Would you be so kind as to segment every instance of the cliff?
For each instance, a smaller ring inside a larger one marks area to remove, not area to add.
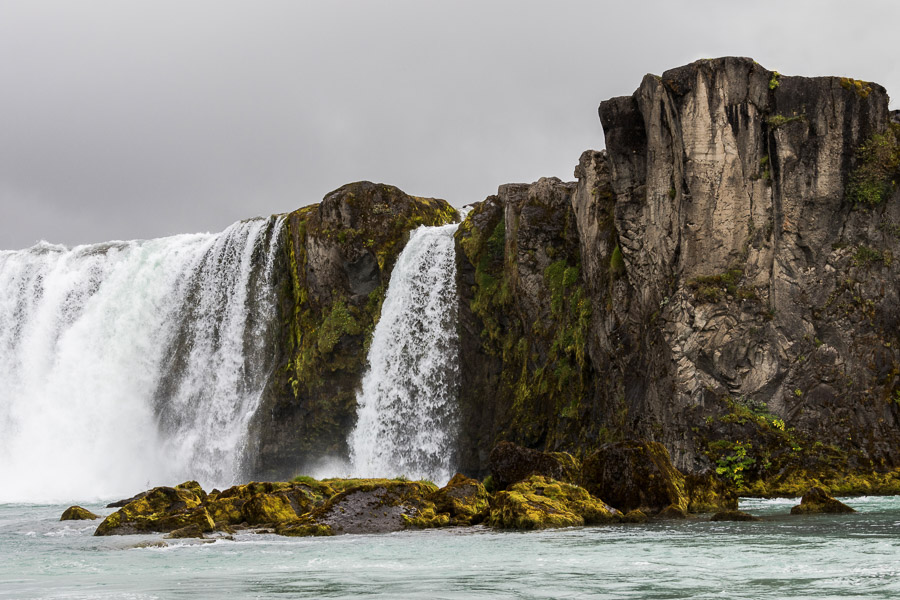
[[[679,468],[688,473],[712,472],[745,485],[757,480],[760,493],[806,475],[891,469],[898,466],[900,399],[898,266],[893,259],[900,248],[900,202],[896,189],[900,134],[890,119],[887,92],[876,84],[835,77],[785,77],[744,58],[705,59],[643,80],[633,96],[607,100],[599,108],[608,150],[584,153],[576,169],[577,184],[547,178],[530,185],[506,185],[472,211],[458,232],[464,469],[483,473],[489,447],[501,438],[535,448],[583,452],[607,441],[635,437],[663,442]]]
[[[699,61],[643,80],[634,95],[604,101],[599,109],[607,150],[584,152],[575,170],[575,183],[547,177],[531,184],[509,184],[473,208],[457,231],[460,358],[460,471],[475,476],[487,475],[490,450],[501,441],[583,457],[605,443],[635,438],[662,443],[681,472],[702,478],[713,475],[752,494],[801,493],[810,479],[856,476],[844,489],[861,489],[900,464],[900,299],[898,293],[900,238],[900,125],[892,121],[886,91],[876,84],[838,77],[787,77],[743,57]],[[272,344],[278,362],[252,426],[248,471],[260,477],[290,477],[325,457],[347,457],[346,438],[355,420],[355,397],[365,366],[366,352],[394,262],[414,226],[446,223],[458,217],[444,201],[410,197],[393,187],[363,182],[342,187],[317,204],[288,214],[284,228],[279,332]]]

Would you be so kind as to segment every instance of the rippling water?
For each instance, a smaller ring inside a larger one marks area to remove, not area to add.
[[[740,508],[767,518],[762,523],[712,523],[702,517],[686,521],[579,528],[527,533],[503,533],[481,528],[398,533],[391,535],[296,539],[250,534],[236,535],[234,541],[219,539],[211,543],[171,541],[166,548],[133,548],[137,543],[161,541],[161,536],[92,537],[96,522],[58,522],[65,506],[0,505],[0,598],[133,599],[178,598],[642,598],[900,598],[900,497],[846,499],[860,514],[794,517],[788,514],[794,500],[743,500]],[[95,505],[88,507],[105,515],[112,511]]]

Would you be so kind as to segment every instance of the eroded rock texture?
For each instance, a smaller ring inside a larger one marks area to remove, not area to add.
[[[530,185],[507,185],[473,209],[458,231],[464,471],[484,473],[492,443],[503,439],[541,450],[586,451],[626,437],[662,442],[680,470],[747,486],[759,481],[758,493],[799,472],[824,476],[844,470],[883,470],[900,466],[900,383],[898,265],[894,259],[900,249],[900,198],[896,192],[900,137],[890,117],[886,91],[876,84],[835,77],[784,77],[744,57],[700,61],[644,79],[633,96],[610,99],[599,106],[608,150],[584,152],[576,169],[577,184],[547,178]]]

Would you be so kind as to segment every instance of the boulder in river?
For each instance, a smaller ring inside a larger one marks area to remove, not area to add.
[[[533,474],[551,478],[560,481],[574,483],[578,481],[580,466],[577,460],[570,454],[563,452],[544,452],[527,448],[510,442],[500,442],[494,446],[489,457],[491,474],[496,489],[501,490],[513,484],[526,479]]]
[[[802,497],[800,504],[792,507],[791,514],[795,515],[802,514],[825,513],[853,513],[857,511],[837,500],[821,488],[817,487],[810,488]]]
[[[64,511],[60,518],[60,521],[75,520],[94,520],[100,518],[99,516],[79,506],[75,505],[76,506],[71,506]]]
[[[508,490],[498,492],[492,499],[488,524],[498,528],[527,530],[560,527],[576,526],[614,522],[619,520],[622,514],[599,499],[592,496],[582,487],[539,476],[531,476],[526,480],[512,485]]]

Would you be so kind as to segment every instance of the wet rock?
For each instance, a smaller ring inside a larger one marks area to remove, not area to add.
[[[508,442],[501,442],[495,445],[490,455],[490,469],[496,489],[503,489],[532,475],[539,475],[561,481],[572,482],[578,481],[580,465],[572,455],[564,452],[557,452],[549,453],[527,448]]]
[[[213,531],[214,524],[208,512],[201,504],[201,499],[190,490],[182,488],[156,487],[149,491],[142,497],[127,504],[114,513],[106,517],[93,534],[99,536],[143,533],[148,531],[167,532],[183,528],[189,525],[195,525],[203,532]]]
[[[493,496],[487,524],[498,528],[527,530],[597,524],[613,522],[619,520],[621,513],[597,498],[591,496],[584,488],[540,476],[531,476],[526,480],[512,485],[508,490],[499,492]]]
[[[176,539],[193,538],[206,539],[200,526],[194,523],[175,530],[164,536],[165,538]]]
[[[433,493],[428,499],[434,503],[436,514],[445,513],[449,515],[449,525],[467,525],[476,524],[484,520],[488,513],[490,506],[490,496],[482,483],[457,473],[446,486]]]
[[[437,512],[430,496],[438,490],[431,482],[379,479],[360,480],[330,480],[334,485],[342,490],[320,507],[305,515],[295,524],[279,528],[277,532],[283,535],[303,536],[394,532],[412,527],[442,526],[450,523],[450,514]]]
[[[738,496],[734,489],[710,473],[685,475],[685,492],[688,497],[688,513],[702,513],[737,510],[738,506]]]
[[[105,508],[120,508],[130,503],[140,499],[146,496],[149,492],[149,490],[135,495],[135,496],[129,498],[123,499],[107,504]]]
[[[711,521],[719,522],[720,521],[762,521],[761,518],[739,510],[729,510],[715,513],[711,518]]]
[[[321,505],[337,492],[326,483],[304,478],[303,482],[255,482],[234,486],[223,491],[208,500],[206,507],[219,529],[226,526],[244,524],[251,526],[274,524],[284,524],[296,520],[302,515]]]
[[[791,514],[796,515],[803,514],[826,513],[833,513],[837,514],[846,513],[853,513],[857,511],[837,500],[820,487],[812,487],[803,496],[799,505],[792,507]]]
[[[657,442],[631,440],[607,444],[586,458],[583,466],[582,479],[585,489],[627,513],[637,508],[652,516],[669,509],[667,516],[674,517],[678,514],[686,515],[689,500],[685,493],[684,477],[672,464],[666,449]]]
[[[60,518],[60,521],[75,520],[92,520],[99,519],[99,516],[79,506],[75,505],[68,508],[63,512]]]
[[[623,516],[622,522],[629,523],[636,523],[634,524],[646,523],[650,518],[641,510],[636,509],[631,511],[630,511]]]

